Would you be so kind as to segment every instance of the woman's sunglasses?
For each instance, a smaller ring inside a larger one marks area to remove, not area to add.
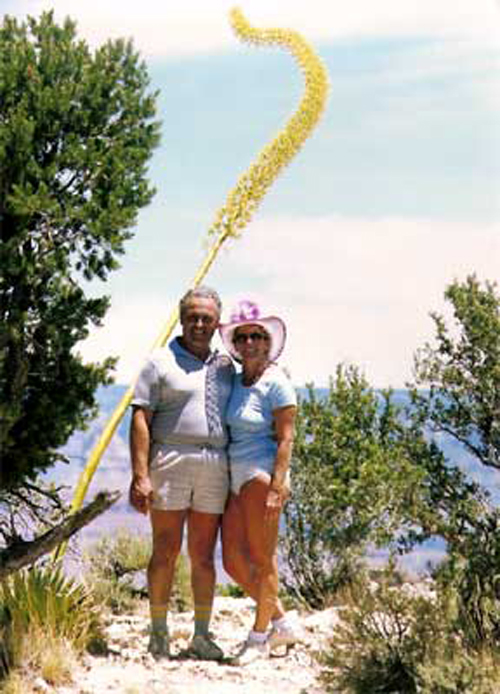
[[[254,342],[265,340],[269,339],[267,335],[263,333],[257,332],[254,332],[246,334],[241,333],[234,336],[233,340],[234,344],[243,344],[250,340]]]

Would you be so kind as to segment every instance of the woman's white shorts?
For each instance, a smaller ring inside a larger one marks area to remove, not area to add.
[[[272,470],[274,466],[274,463],[267,466],[263,465],[253,465],[245,463],[233,463],[230,467],[230,480],[231,490],[233,494],[238,495],[245,484],[257,477],[264,479],[270,483],[271,482]],[[290,473],[288,469],[285,478],[288,484],[290,484]]]

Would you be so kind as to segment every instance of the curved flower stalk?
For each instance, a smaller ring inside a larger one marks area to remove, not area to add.
[[[294,57],[302,70],[305,80],[305,92],[297,110],[274,140],[263,148],[257,159],[239,179],[236,186],[229,194],[225,204],[216,215],[215,221],[209,231],[209,235],[221,235],[225,238],[238,236],[242,228],[248,223],[267,191],[281,171],[297,153],[316,125],[325,106],[328,90],[328,78],[326,69],[322,62],[302,36],[295,31],[283,29],[256,29],[251,26],[238,8],[234,8],[229,15],[234,30],[238,37],[247,42],[258,45],[275,44],[289,51]]]
[[[216,214],[215,220],[208,233],[210,238],[216,236],[190,286],[194,288],[202,282],[226,239],[238,236],[240,231],[249,221],[269,188],[280,172],[299,150],[315,126],[324,108],[328,89],[327,72],[321,61],[303,38],[297,32],[283,29],[260,29],[252,28],[239,10],[234,8],[229,15],[236,34],[243,40],[257,44],[276,44],[290,51],[298,62],[305,76],[305,93],[297,110],[274,140],[263,148],[257,159],[239,179],[235,188],[230,191],[225,204]],[[99,440],[95,446],[79,479],[71,505],[71,512],[78,510],[82,504],[92,478],[103,454],[132,399],[135,387],[131,386],[124,395],[108,422]],[[153,349],[164,346],[169,338],[178,320],[178,310],[176,306],[154,344]],[[56,553],[56,559],[61,557],[66,548],[62,544]]]

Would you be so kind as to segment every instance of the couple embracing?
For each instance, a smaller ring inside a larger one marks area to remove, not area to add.
[[[151,620],[149,651],[156,658],[169,657],[168,611],[176,561],[181,549],[185,526],[191,569],[191,581],[194,604],[194,634],[187,652],[192,657],[207,660],[222,660],[225,656],[209,632],[215,585],[214,549],[221,526],[224,569],[256,603],[255,620],[247,639],[231,662],[242,665],[267,656],[275,647],[292,645],[298,640],[278,597],[277,545],[280,514],[289,492],[289,467],[293,441],[296,400],[294,387],[276,361],[284,347],[287,329],[279,317],[262,317],[256,304],[242,301],[228,323],[220,324],[221,300],[215,291],[204,286],[190,291],[180,300],[181,335],[173,339],[166,348],[154,352],[143,367],[135,387],[130,436],[132,471],[130,502],[137,511],[151,515],[153,549],[147,572]],[[230,358],[211,350],[211,340],[217,328]],[[237,371],[232,360],[242,365]]]

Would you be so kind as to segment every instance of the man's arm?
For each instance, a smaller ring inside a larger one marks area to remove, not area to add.
[[[152,489],[149,474],[150,425],[151,424],[152,412],[141,407],[134,407],[133,410],[130,431],[130,449],[132,472],[132,477],[129,495],[131,505],[140,513],[147,514],[149,511]]]

